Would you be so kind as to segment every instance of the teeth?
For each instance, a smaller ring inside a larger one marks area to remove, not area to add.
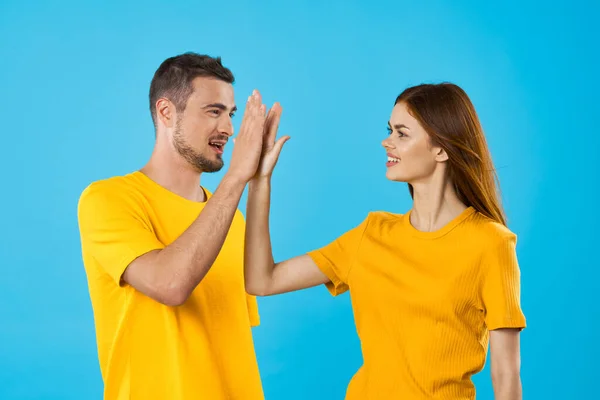
[[[388,162],[399,162],[400,160],[396,158],[392,157],[389,157],[388,155]]]

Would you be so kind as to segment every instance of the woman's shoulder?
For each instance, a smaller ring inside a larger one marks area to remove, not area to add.
[[[516,234],[509,228],[505,225],[477,211],[473,215],[470,222],[468,225],[471,230],[480,237],[491,244],[495,243],[496,244],[502,243],[508,241],[516,241]]]
[[[381,210],[377,210],[368,212],[362,223],[366,231],[379,231],[383,228],[390,228],[397,225],[403,218],[407,214],[395,213]]]
[[[370,211],[367,215],[366,220],[371,222],[395,222],[401,219],[406,214],[400,213],[394,213],[386,211],[380,210],[375,211]]]
[[[372,211],[367,214],[371,218],[382,219],[387,220],[392,219],[396,219],[400,218],[405,214],[403,213],[395,213],[387,211],[379,210],[375,210],[377,211]]]

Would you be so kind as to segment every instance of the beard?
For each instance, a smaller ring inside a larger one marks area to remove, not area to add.
[[[197,151],[191,146],[188,143],[185,138],[181,129],[180,121],[178,119],[173,136],[173,144],[177,152],[198,172],[205,172],[209,173],[213,172],[217,172],[221,170],[224,164],[221,155],[215,153],[216,157],[216,160],[207,158],[201,153]]]

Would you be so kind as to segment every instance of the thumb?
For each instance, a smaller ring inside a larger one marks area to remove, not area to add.
[[[236,140],[237,139],[233,138],[232,137],[233,145],[235,145]]]
[[[276,142],[273,147],[277,155],[278,154],[281,152],[283,146],[290,138],[290,136],[284,136],[279,139]]]
[[[272,154],[274,154],[275,163],[277,162],[281,151],[283,146],[290,138],[290,136],[284,136],[277,140],[274,145],[272,150]]]

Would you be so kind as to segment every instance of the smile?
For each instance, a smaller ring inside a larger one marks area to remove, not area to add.
[[[389,167],[391,167],[399,163],[400,159],[399,159],[388,154],[386,166]]]
[[[224,146],[225,146],[225,142],[219,141],[212,141],[214,142],[209,142],[209,144],[214,151],[218,153],[216,154],[223,154]]]

